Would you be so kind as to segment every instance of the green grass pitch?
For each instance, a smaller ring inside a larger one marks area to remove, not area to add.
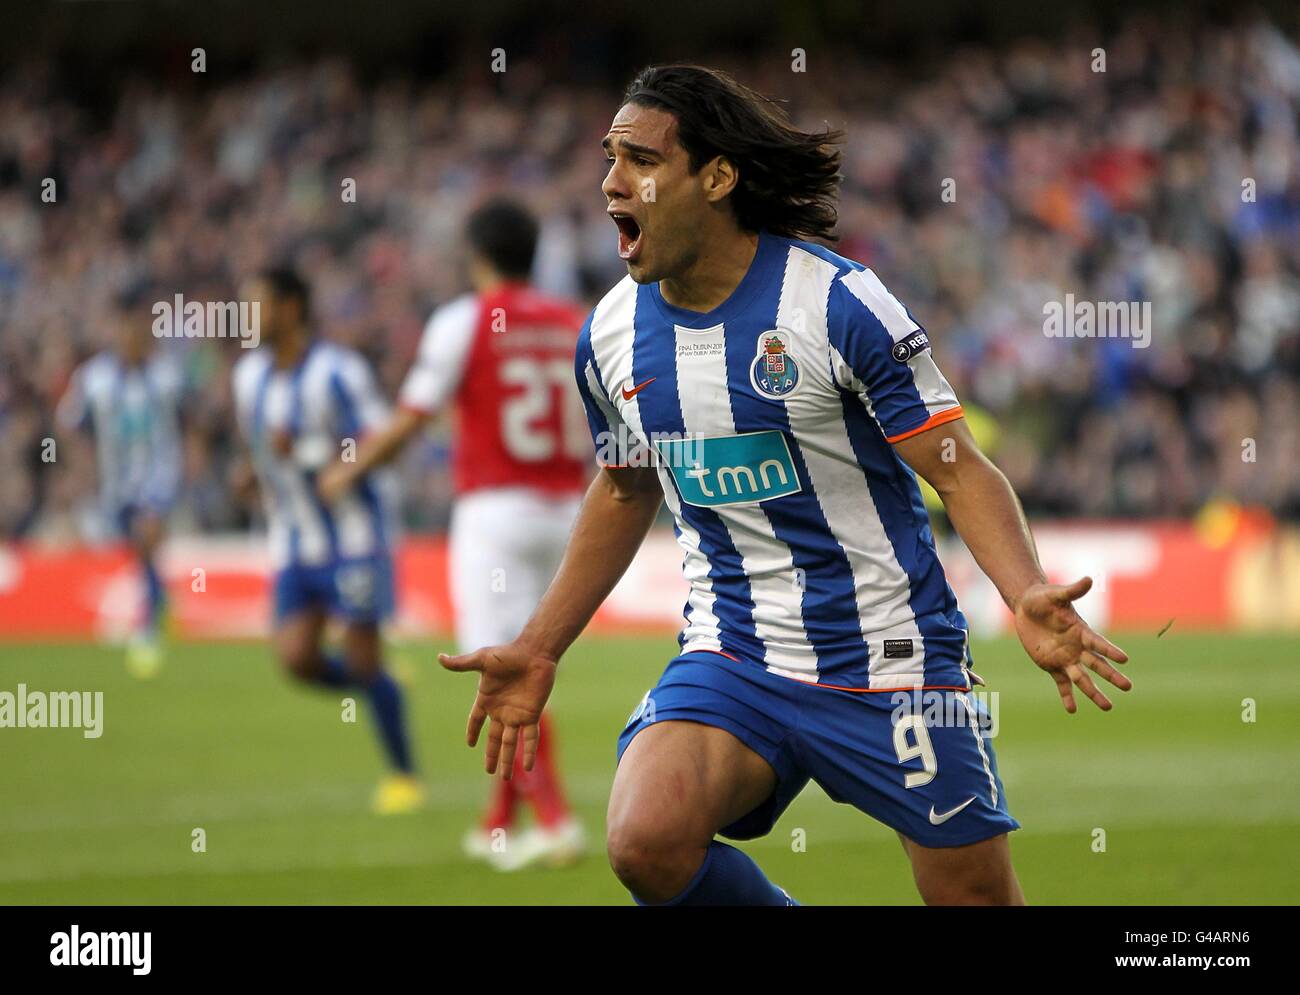
[[[49,903],[628,903],[604,858],[601,832],[617,733],[675,648],[671,638],[584,639],[564,661],[553,704],[559,754],[570,794],[593,836],[591,856],[573,869],[500,874],[460,857],[459,837],[477,815],[487,788],[480,755],[463,746],[463,728],[474,680],[438,669],[433,643],[403,647],[419,758],[433,800],[420,814],[382,819],[368,814],[368,798],[381,767],[363,701],[355,724],[343,723],[340,696],[293,687],[278,674],[265,644],[177,644],[159,678],[143,683],[126,676],[118,651],[77,645],[0,645],[0,690],[103,690],[104,733],[94,741],[73,730],[0,728],[0,903]],[[1293,903],[1297,896],[1296,838],[1300,837],[1300,658],[1294,638],[1180,633],[1122,636],[1136,688],[1107,716],[1085,703],[1073,718],[1063,713],[1051,682],[1007,639],[976,645],[977,669],[1000,694],[1000,731],[995,743],[1012,811],[1025,827],[1013,836],[1013,852],[1028,899],[1040,903]],[[894,834],[849,807],[834,804],[813,785],[796,801],[768,838],[743,845],[775,880],[805,904],[918,902]],[[206,853],[190,848],[195,827],[206,831]],[[1243,721],[1243,699],[1255,701],[1256,721]],[[1105,852],[1094,852],[1095,830],[1105,830]]]

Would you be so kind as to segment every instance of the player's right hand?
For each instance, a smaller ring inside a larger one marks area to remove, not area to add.
[[[438,654],[439,662],[448,670],[459,672],[475,671],[480,674],[476,698],[469,715],[466,738],[470,748],[476,746],[485,721],[490,723],[485,753],[485,769],[490,775],[499,772],[504,779],[510,779],[513,769],[516,752],[521,741],[523,745],[523,768],[532,771],[537,751],[538,724],[555,679],[556,661],[538,654],[516,642],[482,649],[460,655]]]

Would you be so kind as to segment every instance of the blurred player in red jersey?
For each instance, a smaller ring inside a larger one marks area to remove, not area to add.
[[[539,293],[528,285],[538,234],[538,224],[523,207],[497,199],[475,210],[466,223],[472,291],[435,310],[425,329],[416,360],[401,389],[398,411],[390,425],[362,441],[354,462],[338,462],[323,473],[318,487],[327,501],[375,467],[393,458],[440,410],[453,405],[457,416],[453,463],[456,498],[450,528],[450,576],[457,640],[463,650],[509,642],[518,635],[557,570],[587,480],[585,419],[572,377],[574,351],[584,314],[576,304]],[[584,847],[584,832],[565,801],[554,763],[549,725],[543,716],[536,765],[524,772],[521,755],[512,772],[494,782],[493,797],[481,824],[466,835],[465,851],[507,871],[539,862],[562,863],[578,858]],[[519,800],[532,804],[537,824],[521,834],[513,831]]]

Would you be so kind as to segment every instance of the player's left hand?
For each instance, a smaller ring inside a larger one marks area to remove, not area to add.
[[[557,663],[516,642],[482,649],[457,656],[439,654],[438,660],[446,669],[459,672],[477,671],[480,675],[476,697],[469,716],[466,738],[470,747],[476,746],[482,727],[490,721],[485,754],[485,769],[490,775],[499,772],[504,779],[511,779],[517,747],[523,743],[523,770],[532,771],[536,757],[540,720],[543,709],[553,687]]]
[[[1067,712],[1073,714],[1077,709],[1073,693],[1075,685],[1102,710],[1111,710],[1112,703],[1087,674],[1091,670],[1122,691],[1129,691],[1133,684],[1109,662],[1126,663],[1129,657],[1124,651],[1091,629],[1078,614],[1072,603],[1082,597],[1092,588],[1091,577],[1085,577],[1070,585],[1037,584],[1027,589],[1016,606],[1015,624],[1018,637],[1031,659],[1054,679]]]

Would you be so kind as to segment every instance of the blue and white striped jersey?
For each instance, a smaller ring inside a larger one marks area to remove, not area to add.
[[[184,390],[184,376],[180,363],[172,353],[157,350],[141,365],[128,365],[112,351],[100,352],[85,362],[75,372],[57,410],[57,418],[62,427],[90,431],[95,439],[100,498],[106,513],[113,515],[127,506],[145,506],[164,514],[177,496],[182,476],[182,453],[180,411]]]
[[[275,367],[271,348],[264,346],[241,357],[234,370],[234,392],[240,427],[250,446],[263,493],[270,534],[273,564],[279,569],[290,564],[323,565],[351,559],[388,554],[394,531],[395,481],[391,471],[376,471],[363,478],[353,491],[326,507],[316,489],[316,474],[329,463],[342,457],[347,439],[357,444],[365,433],[385,424],[390,414],[367,363],[358,353],[326,341],[314,340],[298,364],[289,370]]]
[[[707,315],[678,308],[664,300],[657,284],[637,285],[629,276],[606,295],[591,314],[579,338],[575,369],[600,459],[606,465],[653,461],[675,522],[689,588],[681,650],[714,650],[792,678],[856,690],[927,686],[970,687],[965,620],[945,579],[915,477],[890,444],[961,416],[959,401],[931,357],[926,333],[869,269],[819,246],[762,233],[753,264],[730,298]]]

